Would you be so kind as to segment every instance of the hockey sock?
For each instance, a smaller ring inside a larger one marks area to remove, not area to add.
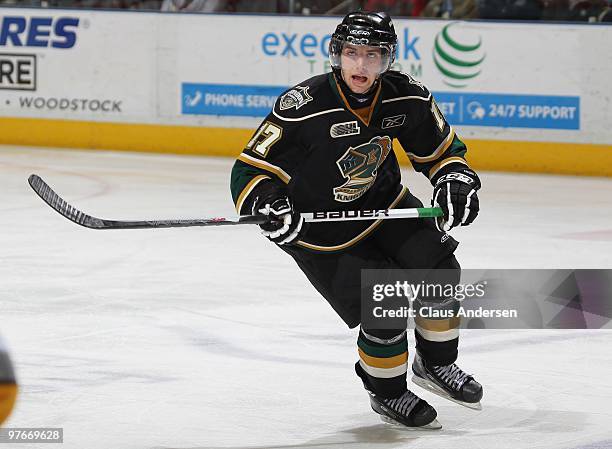
[[[458,353],[459,329],[459,319],[432,320],[415,318],[416,324],[415,334],[416,344],[416,348],[421,357],[429,364],[436,365],[449,365],[456,361]]]
[[[415,318],[415,329],[416,349],[423,360],[427,363],[433,365],[449,365],[457,360],[458,350],[460,318],[456,317],[446,318],[443,312],[458,310],[459,303],[453,298],[432,296],[423,300],[418,297],[417,314]],[[432,276],[436,283],[443,284],[458,284],[460,279],[460,266],[454,255],[451,254],[439,262],[434,268]],[[441,317],[432,317],[432,311],[440,312]],[[425,309],[420,308],[425,305]]]
[[[358,339],[359,364],[361,374],[365,377],[364,381],[372,391],[372,392],[385,398],[393,398],[399,396],[407,390],[406,377],[408,355],[406,330],[365,330],[361,328]]]

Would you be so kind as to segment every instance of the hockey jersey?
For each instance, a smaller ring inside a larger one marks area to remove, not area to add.
[[[353,110],[332,73],[315,76],[291,88],[278,98],[271,113],[266,117],[235,162],[231,176],[231,192],[238,213],[251,214],[247,206],[258,183],[268,180],[285,184],[295,209],[299,212],[384,209],[395,207],[406,191],[401,184],[399,164],[393,149],[393,139],[398,140],[415,169],[433,180],[443,167],[453,164],[467,164],[465,160],[466,147],[443,117],[431,94],[425,86],[408,75],[391,70],[382,76],[370,108],[362,110]],[[338,251],[348,248],[362,240],[380,225],[380,220],[325,223],[311,223],[305,235],[295,244],[315,251]]]

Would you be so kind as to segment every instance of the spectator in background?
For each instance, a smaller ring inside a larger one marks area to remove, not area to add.
[[[406,15],[405,6],[405,2],[400,1],[396,0],[368,0],[363,3],[362,9],[368,11],[383,11],[389,14],[398,15]]]
[[[434,17],[448,19],[462,19],[479,18],[476,0],[430,0],[426,5],[420,15],[423,17]]]
[[[605,2],[601,0],[569,0],[569,15],[567,20],[574,21],[583,21],[594,22],[598,21],[598,15],[600,17],[606,6]]]
[[[35,6],[46,8],[72,8],[95,9],[122,9],[155,10],[159,9],[160,0],[45,0],[34,2],[35,1],[21,2],[13,2],[19,4],[19,6],[30,4],[39,3]]]
[[[286,0],[186,0],[164,0],[161,9],[163,11],[188,12],[227,12],[250,13],[287,13]]]
[[[222,0],[164,0],[161,6],[161,11],[182,12],[209,12],[224,11],[226,1]]]
[[[537,20],[541,19],[543,6],[539,0],[476,0],[479,17],[483,19],[514,20]]]
[[[316,14],[320,15],[329,14],[338,14],[333,10],[345,8],[345,2],[340,0],[296,0],[294,4],[294,12],[305,15]],[[289,9],[289,4],[287,3],[285,8]]]
[[[227,2],[228,3],[227,10],[228,12],[249,13],[289,13],[289,4],[288,0],[232,0]],[[301,9],[296,9],[295,13],[301,13]]]
[[[389,14],[399,16],[420,16],[427,3],[427,0],[366,0],[363,4],[363,9],[370,11],[383,11]]]
[[[597,19],[601,22],[612,22],[612,1],[609,0],[607,5],[603,10]]]
[[[578,21],[599,22],[606,21],[606,11],[608,15],[607,21],[610,21],[610,0],[582,0],[543,0],[543,13],[541,19],[544,20],[567,21]]]
[[[569,0],[542,0],[543,4],[542,15],[541,19],[544,20],[558,21],[563,20],[568,20],[569,12]]]

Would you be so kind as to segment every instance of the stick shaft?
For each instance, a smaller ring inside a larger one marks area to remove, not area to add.
[[[344,211],[326,211],[306,213],[301,214],[307,223],[308,222],[352,221],[379,219],[418,218],[438,217],[443,215],[442,210],[437,207],[435,208],[418,208],[396,209],[366,210]]]
[[[64,200],[38,176],[33,174],[27,179],[30,185],[43,201],[61,215],[79,225],[93,229],[142,229],[215,226],[250,224],[262,224],[268,222],[269,218],[262,215],[252,215],[187,219],[151,220],[113,220],[98,218],[87,214],[70,205]],[[442,216],[441,208],[415,208],[413,209],[395,209],[344,211],[331,212],[327,211],[305,213],[301,214],[307,222],[326,222],[406,218],[420,218]]]

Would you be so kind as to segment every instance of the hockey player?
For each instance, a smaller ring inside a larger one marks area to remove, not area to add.
[[[1,337],[0,338],[0,427],[10,415],[16,402],[18,388],[12,363],[6,348]]]
[[[354,12],[346,15],[330,39],[329,54],[333,72],[308,79],[282,94],[235,162],[231,176],[231,192],[239,214],[263,214],[270,217],[270,222],[261,226],[264,235],[291,256],[313,285],[351,329],[360,324],[360,270],[365,269],[448,269],[459,273],[460,267],[453,253],[459,243],[445,233],[452,227],[469,225],[478,214],[480,180],[465,160],[466,147],[446,121],[427,88],[406,74],[390,70],[395,56],[397,37],[390,17],[386,13]],[[406,329],[384,330],[361,327],[358,339],[359,360],[354,367],[369,394],[372,407],[383,419],[412,428],[440,428],[435,409],[408,389],[406,379],[408,359]],[[482,393],[482,386],[456,365],[459,332],[457,319],[435,320],[420,319],[415,330],[416,354],[412,368],[415,382],[447,398],[473,408],[478,408]],[[392,146],[393,139],[398,139],[416,170],[429,178],[433,186],[433,202],[443,209],[444,217],[440,219],[355,221],[304,224],[299,212],[422,207],[422,202],[401,185],[400,170]]]

